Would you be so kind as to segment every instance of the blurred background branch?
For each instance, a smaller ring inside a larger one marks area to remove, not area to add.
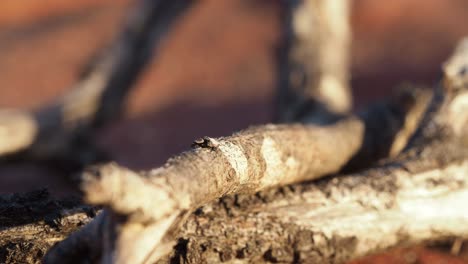
[[[56,163],[67,161],[65,165],[57,164],[57,166],[66,167],[71,171],[76,170],[94,162],[101,161],[98,150],[92,146],[93,134],[97,128],[108,122],[117,118],[123,110],[124,99],[145,65],[152,57],[152,51],[178,15],[189,6],[191,1],[155,1],[149,0],[140,2],[136,9],[131,11],[117,39],[111,43],[109,48],[103,49],[94,61],[89,62],[86,70],[80,79],[64,96],[53,103],[33,112],[7,110],[0,112],[0,128],[3,132],[0,141],[0,155],[18,154],[17,156],[41,160],[52,160]]]
[[[284,47],[280,54],[279,67],[279,83],[277,115],[278,121],[307,121],[317,123],[327,123],[333,116],[347,114],[352,108],[352,97],[349,85],[349,74],[350,68],[349,61],[350,41],[351,37],[349,15],[350,17],[350,4],[348,0],[332,0],[328,1],[312,0],[286,1],[287,8],[283,43]]]

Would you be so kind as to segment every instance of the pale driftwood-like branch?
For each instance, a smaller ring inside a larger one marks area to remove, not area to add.
[[[406,166],[418,166],[416,161],[408,163],[388,165],[364,172],[315,184],[309,184],[285,188],[279,191],[262,194],[257,198],[237,196],[204,207],[189,219],[182,229],[178,245],[172,255],[160,262],[165,263],[170,259],[176,259],[186,263],[216,263],[229,260],[245,263],[342,263],[354,258],[400,245],[408,245],[424,242],[449,241],[457,237],[468,237],[468,213],[464,210],[468,196],[467,180],[468,162],[455,159],[445,163],[441,169],[439,164],[425,165],[415,170],[407,170]]]
[[[194,149],[172,159],[162,168],[145,173],[136,173],[113,164],[101,167],[85,174],[84,184],[85,198],[89,203],[106,205],[112,208],[112,212],[107,212],[99,221],[107,224],[94,224],[93,229],[97,226],[105,226],[107,231],[99,231],[107,234],[98,248],[103,250],[102,262],[117,262],[148,263],[167,254],[174,244],[176,231],[193,210],[204,204],[223,196],[235,193],[253,193],[269,187],[318,178],[338,171],[348,163],[352,156],[362,152],[362,157],[370,158],[369,153],[380,157],[391,146],[394,136],[403,129],[405,118],[419,102],[407,94],[388,104],[369,109],[369,113],[361,115],[367,119],[349,117],[328,126],[306,125],[271,125],[252,128],[241,132],[231,137],[215,139],[205,138],[194,142]],[[84,238],[89,236],[89,232],[86,228],[57,246],[60,250],[54,249],[47,260],[52,263],[68,257],[62,254],[66,248],[71,248]],[[361,147],[371,148],[364,152]],[[376,133],[372,136],[364,135],[368,133]]]
[[[177,260],[183,263],[214,263],[236,260],[240,263],[284,262],[289,263],[341,263],[347,260],[398,245],[406,245],[430,241],[446,241],[458,237],[468,237],[466,223],[468,216],[464,208],[468,193],[466,172],[468,171],[468,163],[455,160],[445,161],[443,168],[436,158],[430,166],[422,163],[418,165],[416,161],[404,164],[392,164],[357,174],[318,183],[312,183],[263,192],[256,196],[231,196],[203,207],[190,217],[179,233],[180,238],[173,253],[159,262],[164,263]],[[85,238],[93,237],[103,231],[94,229],[94,233],[88,233]],[[78,257],[88,258],[83,252]]]
[[[279,121],[303,121],[323,123],[328,121],[331,115],[338,115],[350,112],[352,105],[351,92],[349,86],[349,62],[350,28],[349,21],[350,8],[348,0],[295,0],[286,2],[286,11],[283,47],[280,53],[279,67],[278,114]]]
[[[0,112],[0,156],[26,150],[28,155],[37,158],[55,158],[73,155],[81,158],[93,153],[78,153],[83,146],[83,139],[89,136],[93,129],[109,120],[117,117],[121,111],[125,96],[146,63],[150,59],[155,43],[159,42],[163,34],[179,14],[191,5],[191,1],[183,0],[166,1],[154,0],[142,0],[129,18],[118,38],[96,61],[79,82],[72,88],[70,92],[56,102],[34,113],[23,111],[4,110]],[[82,160],[84,164],[89,163]]]
[[[237,258],[246,261],[266,260],[291,261],[314,259],[318,261],[339,262],[402,243],[411,243],[457,236],[468,236],[466,225],[468,214],[463,208],[468,195],[468,150],[460,145],[466,137],[465,131],[459,129],[467,124],[468,88],[464,80],[460,86],[458,78],[465,80],[467,72],[463,70],[468,61],[464,59],[454,76],[447,72],[463,53],[461,48],[446,66],[445,85],[437,89],[422,124],[405,152],[388,164],[358,174],[328,179],[300,186],[284,199],[264,199],[260,205],[239,199],[226,209],[248,203],[242,212],[228,211],[229,217],[219,217],[218,210],[212,211],[217,217],[206,218],[202,210],[182,227],[184,236],[177,247],[184,247],[173,257],[198,262]],[[152,263],[170,252],[177,232],[193,210],[204,203],[227,194],[255,192],[268,187],[312,179],[337,171],[331,168],[346,161],[355,150],[356,144],[346,140],[346,132],[363,131],[361,126],[353,126],[354,119],[346,119],[328,127],[272,126],[249,130],[231,137],[214,140],[209,138],[194,142],[197,149],[172,159],[162,168],[146,173],[136,173],[114,165],[107,165],[85,175],[83,188],[87,202],[104,205],[108,208],[101,218],[55,247],[47,256],[46,263],[53,263],[73,256],[73,249],[68,245],[76,245],[89,234],[89,229],[99,227],[96,236],[101,242],[101,263]],[[254,241],[262,241],[257,245],[248,245]],[[284,133],[291,128],[291,136]]]
[[[292,263],[342,263],[348,260],[399,245],[407,245],[424,242],[448,241],[468,237],[468,213],[465,209],[468,196],[468,165],[467,130],[458,129],[468,124],[468,81],[468,73],[464,70],[468,63],[468,58],[463,47],[468,41],[466,40],[445,67],[444,88],[438,89],[418,131],[405,152],[392,161],[360,173],[292,186],[260,193],[255,198],[244,196],[229,197],[200,209],[197,214],[191,217],[183,227],[181,236],[173,254],[160,262],[179,261],[190,263],[232,261],[252,263],[279,262]],[[456,68],[453,75],[447,69]],[[453,65],[460,62],[460,57],[465,59],[458,65]]]
[[[468,196],[468,149],[466,144],[467,130],[458,129],[468,124],[468,81],[468,73],[464,70],[468,64],[468,58],[463,48],[468,42],[467,38],[445,66],[444,88],[439,88],[419,129],[405,152],[392,161],[360,173],[326,179],[260,193],[255,198],[244,196],[229,197],[200,209],[183,227],[181,236],[173,254],[160,262],[181,261],[188,263],[231,261],[254,263],[274,262],[297,263],[342,263],[348,260],[399,245],[407,245],[424,242],[448,241],[468,237],[468,213],[465,209]],[[455,74],[448,72],[453,67]]]

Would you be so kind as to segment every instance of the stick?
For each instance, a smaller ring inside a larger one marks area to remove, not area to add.
[[[353,140],[347,140],[352,133],[363,131],[354,118],[346,119],[328,127],[306,126],[269,126],[252,129],[228,138],[214,139],[206,138],[194,143],[197,149],[172,159],[162,168],[146,173],[139,174],[112,164],[85,174],[83,188],[87,202],[107,206],[106,226],[103,232],[101,262],[106,263],[151,263],[167,254],[172,248],[175,235],[192,211],[200,206],[221,196],[236,193],[251,193],[273,186],[314,179],[337,170],[341,167],[357,148]],[[467,230],[459,226],[468,216],[456,206],[462,206],[468,195],[465,188],[468,151],[459,145],[467,135],[457,128],[466,126],[468,115],[460,114],[468,105],[468,89],[467,85],[452,85],[459,82],[449,78],[466,78],[464,70],[453,76],[446,72],[445,83],[451,84],[439,88],[432,101],[422,125],[416,134],[420,137],[410,142],[410,146],[389,165],[355,175],[327,180],[314,186],[312,192],[303,194],[315,197],[306,202],[318,210],[313,215],[331,214],[319,226],[312,224],[312,233],[319,233],[318,241],[337,250],[338,246],[349,243],[342,256],[335,252],[336,261],[365,254],[377,249],[394,245],[404,237],[409,237],[410,243],[452,234],[467,235]],[[67,252],[60,244],[46,257],[47,263],[53,263],[64,256],[56,252]],[[449,207],[442,212],[451,220],[445,223],[436,217],[433,208],[441,209]],[[399,228],[408,225],[408,214],[414,212],[418,221],[406,231]],[[367,218],[380,220],[365,222],[373,225],[368,228],[350,228],[352,223],[363,223]],[[373,232],[381,221],[385,236]],[[340,208],[349,201],[354,205],[348,208]],[[319,255],[328,256],[319,249]],[[446,69],[453,65],[451,59]],[[462,54],[457,50],[455,58]],[[361,218],[357,212],[365,213]],[[77,241],[84,238],[74,236]],[[388,240],[384,237],[393,234]],[[278,230],[287,226],[281,225]]]
[[[194,149],[170,160],[161,168],[146,173],[137,173],[113,164],[98,167],[85,174],[83,186],[86,201],[92,204],[105,205],[112,209],[105,221],[113,224],[107,225],[110,229],[102,232],[110,234],[107,242],[103,241],[103,262],[120,262],[148,263],[167,254],[174,244],[174,233],[194,209],[222,196],[237,193],[253,193],[274,186],[315,179],[337,172],[364,146],[374,149],[362,153],[378,153],[378,150],[389,149],[393,138],[390,134],[396,135],[404,124],[405,112],[377,111],[372,109],[368,111],[381,116],[382,125],[374,124],[370,127],[381,127],[383,130],[369,130],[381,136],[381,141],[369,140],[363,145],[366,122],[356,117],[350,117],[327,126],[307,125],[270,125],[251,128],[229,137],[216,139],[206,138],[193,142]],[[63,255],[53,252],[64,252],[53,250],[48,259],[49,263],[54,263],[55,259],[63,259]],[[82,238],[78,235],[65,241],[63,245],[77,243]],[[376,118],[369,114],[364,116],[375,122]],[[396,107],[395,103],[386,105]],[[132,241],[130,246],[127,241]]]
[[[349,17],[350,9],[348,0],[297,0],[285,2],[285,6],[284,41],[279,60],[279,73],[280,79],[278,91],[278,121],[295,121],[321,123],[327,123],[336,116],[348,113],[352,107],[352,98],[349,86],[349,59],[350,33]]]
[[[152,56],[152,52],[166,31],[178,16],[191,5],[192,1],[184,0],[165,1],[157,0],[142,0],[130,16],[121,33],[108,49],[104,51],[79,82],[72,88],[70,92],[56,102],[34,113],[18,110],[0,110],[0,156],[15,154],[25,155],[29,158],[39,159],[71,157],[81,164],[90,164],[89,160],[81,160],[93,153],[79,153],[90,149],[83,149],[83,142],[88,142],[94,129],[113,119],[117,118],[122,110],[125,97],[144,66]],[[96,158],[90,157],[91,162]]]

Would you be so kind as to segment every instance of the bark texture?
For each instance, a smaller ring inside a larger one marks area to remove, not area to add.
[[[468,91],[465,68],[468,59],[460,61],[460,57],[466,57],[464,41],[445,67],[444,85],[437,88],[420,126],[404,152],[384,165],[358,174],[325,179],[315,183],[304,184],[287,199],[262,200],[262,204],[252,207],[249,198],[239,201],[238,195],[233,205],[226,206],[226,216],[218,215],[220,210],[207,209],[214,215],[206,217],[202,209],[186,223],[191,212],[201,205],[224,195],[255,192],[273,186],[314,179],[337,171],[350,156],[346,150],[356,153],[358,147],[346,139],[346,132],[353,134],[354,129],[362,131],[362,126],[348,126],[356,120],[346,119],[330,126],[270,126],[251,129],[228,138],[216,139],[207,138],[194,142],[195,149],[171,160],[160,169],[139,174],[111,164],[84,175],[83,188],[87,202],[107,206],[104,214],[91,224],[50,251],[46,258],[46,263],[56,263],[60,260],[75,257],[69,245],[77,245],[97,227],[96,235],[101,242],[101,263],[152,263],[163,258],[173,248],[173,240],[181,228],[185,232],[172,259],[196,263],[235,259],[243,262],[274,261],[281,262],[308,261],[340,263],[346,260],[399,244],[444,239],[456,236],[467,237],[468,231],[465,225],[468,215],[463,208],[468,195],[468,149],[459,145],[466,143],[465,127],[468,121]],[[232,209],[245,203],[249,205],[238,214]],[[451,68],[456,68],[456,74],[450,74]],[[322,147],[335,150],[322,152]],[[257,246],[248,246],[254,241]]]
[[[311,175],[322,176],[318,172],[339,170],[360,145],[359,154],[364,160],[357,166],[367,166],[372,158],[386,156],[395,137],[402,131],[409,129],[407,120],[411,120],[420,116],[417,111],[425,101],[418,100],[412,92],[405,91],[388,102],[375,105],[357,117],[351,117],[333,125],[322,127],[311,125],[274,126],[258,127],[241,132],[232,137],[219,139],[204,138],[194,142],[191,154],[185,154],[169,162],[171,168],[165,168],[140,174],[123,169],[115,165],[107,166],[102,173],[108,176],[114,173],[127,174],[137,182],[141,181],[138,177],[143,176],[143,182],[146,187],[129,185],[124,174],[110,180],[119,180],[123,175],[125,182],[101,186],[106,194],[109,190],[118,193],[116,197],[122,198],[122,192],[111,187],[122,186],[137,189],[136,193],[128,193],[137,197],[135,201],[139,203],[146,193],[151,197],[145,199],[150,202],[147,208],[151,212],[150,218],[161,213],[160,209],[154,211],[153,207],[163,208],[167,201],[157,202],[153,194],[157,193],[150,179],[163,172],[170,173],[170,180],[162,185],[172,190],[171,199],[189,196],[193,204],[185,211],[178,212],[186,216],[200,204],[207,202],[225,193],[240,192],[253,192],[258,188],[281,182],[253,181],[255,177],[264,176],[267,170],[260,143],[267,134],[270,139],[266,142],[277,142],[276,152],[294,154],[300,162],[316,167],[318,171],[311,171]],[[62,215],[57,208],[49,208],[51,215],[42,217],[38,204],[59,203],[50,200],[44,191],[36,195],[24,194],[31,200],[37,202],[31,206],[26,198],[21,198],[18,203],[25,208],[35,208],[33,213],[37,217],[24,222],[27,230],[40,230],[40,236],[30,237],[7,224],[18,220],[16,215],[7,213],[0,223],[3,231],[0,235],[5,243],[0,248],[6,253],[0,261],[10,263],[24,262],[29,263],[37,263],[47,249],[79,227],[74,221],[61,221]],[[52,262],[61,262],[65,259],[69,262],[83,263],[87,261],[96,262],[100,260],[100,253],[105,244],[101,242],[105,230],[115,221],[123,221],[126,217],[105,212],[85,228],[73,234],[67,239],[59,244],[60,249],[54,249]],[[230,196],[219,203],[215,202],[213,206],[229,211],[237,210],[243,200],[241,209],[250,204],[249,199],[256,203],[260,201],[268,201],[267,197],[257,200],[265,194],[254,196],[245,195],[240,198]],[[234,163],[240,155],[229,156],[231,164],[224,153],[238,153],[238,149],[250,151],[244,153],[247,166],[256,166],[257,170],[248,170],[247,178],[233,178],[237,173],[234,168],[241,169],[242,162]],[[343,135],[342,140],[349,143],[342,144],[341,156],[334,155],[336,150],[320,152],[328,144],[335,144],[338,135]],[[78,213],[80,219],[84,216],[82,223],[88,222],[95,211],[88,214],[81,214],[82,207],[75,202],[67,211]],[[283,175],[275,174],[279,177],[270,179],[288,182],[298,176],[279,168],[282,172],[292,176],[290,180]],[[175,241],[176,233],[169,230],[167,236],[172,238],[164,242],[168,245],[168,253]],[[319,163],[310,161],[315,156],[330,155],[331,159]],[[51,229],[46,223],[60,222],[60,229]],[[309,148],[302,147],[314,143],[314,155],[308,155]],[[189,161],[188,166],[178,168],[178,164]],[[225,177],[231,184],[226,185],[221,177]],[[11,204],[11,199],[6,197],[5,204]],[[132,218],[142,218],[149,215],[137,216],[133,214]],[[345,144],[354,144],[353,148],[346,148]],[[269,159],[274,162],[283,162],[277,159]],[[70,213],[69,217],[75,218],[75,213]],[[267,156],[276,157],[268,151]],[[183,223],[184,217],[176,220]],[[199,171],[191,171],[190,166],[194,168]],[[251,182],[240,184],[247,179]],[[321,144],[319,138],[326,141]],[[242,143],[240,148],[234,145]],[[362,138],[354,141],[354,137]],[[182,170],[189,171],[186,175]],[[300,148],[308,151],[301,152]],[[271,199],[276,196],[268,195]],[[213,173],[207,175],[208,170]],[[359,144],[360,140],[366,143]]]
[[[97,209],[86,205],[82,205],[79,199],[55,200],[50,197],[46,190],[18,195],[0,196],[0,263],[40,263],[40,260],[51,246],[67,237],[72,232],[90,222],[97,213]]]
[[[468,237],[468,229],[466,223],[468,215],[464,208],[468,193],[466,175],[468,164],[465,159],[462,163],[456,159],[441,166],[435,162],[431,166],[414,163],[394,163],[364,172],[314,184],[295,185],[261,193],[255,197],[237,196],[224,198],[218,203],[201,208],[184,226],[174,253],[159,263],[216,263],[229,261],[236,263],[342,263],[354,258],[399,245],[452,240],[456,237]],[[412,170],[408,170],[406,166],[412,166]]]

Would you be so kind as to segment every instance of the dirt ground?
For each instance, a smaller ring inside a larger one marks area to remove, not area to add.
[[[97,136],[97,142],[121,164],[137,169],[148,169],[162,164],[168,157],[187,148],[193,139],[203,136],[222,136],[254,124],[270,122],[272,118],[276,70],[275,57],[280,38],[280,17],[281,9],[279,0],[205,0],[198,3],[178,22],[167,36],[130,97],[125,118],[102,129]],[[76,79],[82,67],[99,48],[105,47],[119,29],[122,18],[131,5],[129,0],[73,1],[51,0],[1,0],[0,5],[0,108],[20,107],[32,109],[37,108],[63,93]],[[405,81],[431,87],[440,76],[440,65],[449,54],[459,38],[468,33],[468,0],[397,0],[391,1],[355,0],[353,4],[352,22],[353,30],[352,67],[352,84],[357,109],[372,101],[385,96]],[[54,171],[37,164],[21,163],[0,165],[0,193],[26,191],[47,185],[56,195],[67,195],[71,188]],[[418,249],[415,254],[423,257],[419,263],[441,263],[423,258],[439,254]],[[387,261],[359,263],[391,263]],[[414,263],[398,261],[392,263]]]

